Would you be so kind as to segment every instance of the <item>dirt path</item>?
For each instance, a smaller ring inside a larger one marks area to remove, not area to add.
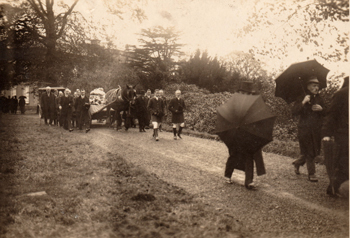
[[[319,179],[319,183],[311,183],[306,180],[306,168],[301,169],[302,175],[296,176],[291,165],[292,159],[272,154],[264,154],[267,171],[267,175],[255,178],[260,188],[256,191],[248,191],[243,186],[244,174],[239,171],[234,173],[235,184],[229,185],[224,183],[222,175],[227,155],[227,150],[224,144],[214,141],[187,136],[183,136],[183,140],[173,141],[171,133],[160,132],[160,142],[155,142],[151,137],[151,129],[146,133],[139,133],[137,129],[131,129],[127,132],[123,131],[116,131],[102,127],[95,126],[88,134],[72,132],[88,139],[94,144],[109,152],[118,154],[134,164],[143,168],[168,182],[183,188],[205,203],[210,204],[245,225],[247,229],[258,236],[299,237],[349,237],[349,224],[348,201],[344,199],[329,198],[324,192],[328,182],[324,166],[318,165],[317,172]]]

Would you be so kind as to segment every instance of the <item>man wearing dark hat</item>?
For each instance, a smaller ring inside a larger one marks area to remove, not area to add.
[[[246,152],[244,148],[239,148],[236,146],[229,148],[229,157],[228,157],[225,169],[225,177],[227,183],[232,183],[231,179],[234,169],[242,170],[245,171],[245,187],[248,189],[256,189],[256,186],[253,181],[254,175],[254,163],[255,161],[257,175],[259,176],[265,174],[266,174],[264,163],[262,155],[262,150],[260,149],[256,152],[252,154],[248,152]],[[257,94],[256,89],[255,91],[253,82],[247,81],[243,81],[240,86],[237,93],[245,94],[249,95],[253,95]]]
[[[327,194],[332,195],[338,195],[340,185],[347,180],[349,180],[349,77],[345,77],[342,88],[334,94],[332,101],[326,115],[322,130],[323,137],[323,141],[329,141],[333,136],[338,149],[337,154],[334,159],[337,161],[333,161],[335,173],[334,183],[329,185],[327,189]]]
[[[148,114],[146,101],[145,96],[145,91],[143,90],[138,90],[137,93],[137,97],[135,100],[135,107],[136,115],[138,120],[139,126],[139,132],[146,132],[145,129],[146,124],[147,126],[148,120]]]
[[[293,162],[296,174],[300,174],[299,167],[304,165],[306,162],[308,173],[308,180],[312,182],[317,182],[318,180],[315,174],[315,158],[320,154],[321,144],[321,132],[324,114],[325,114],[325,107],[323,99],[319,96],[319,82],[316,76],[312,76],[307,80],[305,90],[305,95],[300,96],[296,101],[292,109],[292,114],[295,116],[299,116],[298,129],[298,137],[301,157]]]

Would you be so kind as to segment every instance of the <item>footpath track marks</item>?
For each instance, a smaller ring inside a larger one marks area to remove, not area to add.
[[[102,137],[106,137],[115,143],[120,143],[125,144],[125,149],[139,149],[146,155],[151,155],[155,153],[162,156],[165,159],[175,161],[182,167],[191,168],[198,170],[201,170],[204,177],[206,172],[215,176],[222,177],[223,168],[218,165],[209,164],[202,161],[193,153],[191,157],[191,150],[184,154],[181,154],[181,152],[177,152],[177,146],[181,146],[181,143],[189,143],[184,140],[180,140],[180,142],[175,144],[170,133],[163,133],[160,142],[156,142],[151,139],[147,140],[149,133],[141,134],[142,135],[140,139],[144,143],[132,143],[131,137],[134,137],[136,133],[129,131],[125,133],[121,132],[108,131],[104,130],[100,130],[93,133]],[[259,188],[257,192],[267,193],[269,195],[278,198],[286,199],[298,204],[306,209],[316,211],[335,216],[345,221],[349,221],[348,212],[344,211],[344,212],[331,209],[307,200],[298,197],[286,191],[280,191],[265,183],[259,183]],[[235,172],[232,178],[235,182],[244,185],[244,174]],[[113,152],[113,143],[107,145],[98,142],[100,141],[95,139],[94,143],[110,152]],[[200,146],[194,145],[201,150],[205,150],[205,146]],[[206,139],[194,138],[192,136],[192,140],[198,140],[201,141]],[[161,179],[167,179],[165,176]],[[184,137],[187,139],[190,137]]]

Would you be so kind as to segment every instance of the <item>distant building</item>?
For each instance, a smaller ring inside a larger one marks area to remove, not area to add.
[[[33,93],[34,87],[28,84],[26,84],[22,83],[22,84],[17,85],[8,90],[1,90],[0,94],[2,95],[0,96],[4,96],[7,98],[8,96],[12,97],[13,96],[17,96],[18,99],[20,96],[24,96],[26,97],[25,100],[27,106],[37,106],[38,102],[38,97]]]

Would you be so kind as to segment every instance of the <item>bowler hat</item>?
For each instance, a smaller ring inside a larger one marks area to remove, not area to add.
[[[307,84],[314,83],[319,84],[319,82],[316,76],[312,76],[307,80]]]
[[[256,90],[254,88],[254,83],[250,81],[243,81],[243,83],[242,81],[238,90],[239,91],[241,91],[251,93],[256,93]]]

